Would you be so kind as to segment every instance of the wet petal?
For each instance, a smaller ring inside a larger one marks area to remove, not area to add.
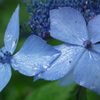
[[[88,40],[88,37],[86,25],[85,21],[81,13],[78,11],[72,8],[68,7],[63,7],[65,8],[61,8],[53,10],[50,11],[50,20],[51,22],[50,27],[51,31],[50,29],[51,36],[59,40],[69,43],[74,44],[83,45],[83,41],[86,40]]]
[[[8,51],[12,54],[14,51],[17,45],[18,40],[19,36],[19,5],[18,5],[10,20],[6,30],[5,33],[4,41],[5,45],[5,46],[7,50]]]
[[[97,16],[93,18],[93,19],[89,21],[88,25],[89,37],[92,42],[95,43],[100,41],[100,15],[97,15]]]
[[[45,71],[49,66],[50,68],[50,64],[52,64],[52,63],[60,54],[61,53],[57,50],[56,50],[51,46],[47,44],[46,43],[45,41],[40,38],[36,36],[30,36],[26,41],[24,45],[22,47],[20,51],[14,55],[11,62],[12,62],[12,67],[16,70],[17,70],[21,73],[28,76],[33,76],[40,73],[41,72]]]
[[[50,68],[46,69],[48,70],[46,71],[43,73],[42,73],[35,77],[35,81],[36,80],[40,78],[47,80],[53,80],[51,81],[56,80],[63,77],[69,73],[75,66],[82,55],[84,51],[84,48],[77,46],[71,46],[64,44],[62,45],[56,46],[55,48],[60,51],[61,51],[61,53],[60,57],[56,60],[55,61]]]
[[[100,93],[100,45],[97,45],[93,47],[93,51],[89,51],[87,50],[82,57],[78,63],[75,69],[74,76],[76,83],[78,83],[78,84],[94,91],[98,93],[99,95]]]
[[[8,83],[11,77],[11,69],[9,65],[7,64],[1,64],[0,62],[0,90],[1,92]]]

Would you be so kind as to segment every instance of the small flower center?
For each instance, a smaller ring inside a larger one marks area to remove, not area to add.
[[[92,45],[92,42],[88,40],[87,40],[83,42],[83,44],[86,49],[90,49]]]
[[[4,53],[1,49],[0,51],[0,63],[5,64],[5,63],[9,63],[10,65],[11,53],[7,51],[5,52]]]

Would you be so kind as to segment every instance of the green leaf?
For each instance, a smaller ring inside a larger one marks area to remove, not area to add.
[[[73,89],[75,86],[75,84],[74,84],[70,86],[63,87],[59,86],[57,82],[51,82],[47,84],[46,84],[35,90],[30,94],[29,94],[25,100],[34,100],[32,99],[37,100],[73,100],[71,99],[73,95],[72,93]]]

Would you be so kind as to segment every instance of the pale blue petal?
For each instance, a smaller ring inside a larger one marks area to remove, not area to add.
[[[5,33],[4,41],[5,45],[5,46],[7,50],[8,51],[12,54],[14,51],[17,45],[18,40],[19,36],[19,5],[18,5],[10,20],[6,30]]]
[[[11,77],[11,69],[9,65],[7,64],[1,64],[0,62],[0,90],[1,92],[8,83]]]
[[[59,58],[53,63],[51,67],[46,70],[48,71],[44,71],[46,72],[40,74],[35,77],[35,81],[36,80],[40,78],[47,80],[53,80],[51,81],[56,80],[63,77],[71,71],[75,66],[82,55],[84,51],[84,48],[77,46],[72,46],[64,44],[62,45],[56,46],[55,48],[60,51],[61,51],[61,54]]]
[[[93,44],[94,43],[99,42],[100,40],[100,15],[97,15],[97,16],[93,18],[93,19],[89,21],[88,25],[89,37]]]
[[[21,73],[28,76],[33,76],[40,73],[41,72],[45,71],[49,66],[50,68],[50,64],[52,64],[55,59],[60,55],[60,52],[57,50],[56,50],[51,46],[46,43],[47,42],[38,37],[33,35],[33,36],[28,37],[28,38],[25,43],[22,47],[20,51],[14,55],[11,61],[12,63],[12,67],[16,70],[17,70]]]
[[[87,50],[82,57],[78,63],[75,69],[74,76],[76,83],[78,83],[80,85],[92,90],[96,92],[100,95],[100,45],[97,45],[93,47],[94,51],[89,51]],[[98,51],[99,51],[99,53],[95,52]]]
[[[62,86],[67,86],[75,82],[73,76],[74,70],[71,71],[66,75],[60,79],[59,80],[59,84]]]
[[[84,19],[81,13],[78,11],[72,8],[68,7],[63,7],[65,8],[61,8],[53,10],[50,11],[50,20],[51,22],[50,27],[51,31],[50,29],[51,36],[57,39],[68,43],[80,45],[83,45],[83,41],[86,40],[88,40],[88,37],[86,24]]]

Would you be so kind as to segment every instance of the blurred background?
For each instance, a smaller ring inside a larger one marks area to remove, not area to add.
[[[0,100],[74,100],[75,94],[77,91],[79,87],[77,84],[73,84],[69,86],[63,87],[59,86],[57,81],[53,81],[53,82],[43,80],[39,80],[35,82],[33,82],[33,77],[28,77],[23,75],[12,69],[12,76],[10,81],[0,94]],[[11,16],[13,12],[19,3],[20,7],[20,22],[21,26],[24,22],[27,22],[29,17],[29,13],[26,11],[26,7],[25,6],[21,0],[0,0],[0,49],[4,44],[4,39],[3,41],[5,30],[6,28]],[[100,96],[98,95],[94,92],[90,90],[87,90],[88,100],[100,100]],[[22,45],[24,43],[25,39],[20,38],[16,51],[18,51]],[[51,39],[50,44],[54,44],[52,43],[57,42],[56,40],[52,40]]]

